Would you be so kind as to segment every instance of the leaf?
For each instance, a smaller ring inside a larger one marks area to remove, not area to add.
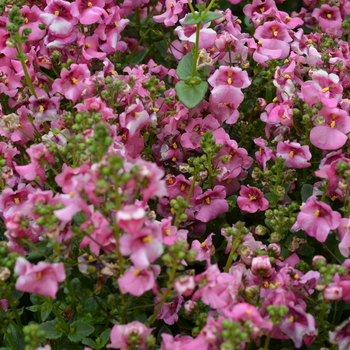
[[[74,321],[70,326],[71,331],[73,329],[72,333],[68,335],[69,340],[73,342],[79,342],[83,339],[90,335],[94,331],[94,327],[84,322],[77,320],[79,321]]]
[[[183,57],[179,63],[177,68],[176,71],[177,74],[180,79],[183,80],[192,75],[193,59],[192,53],[190,52]]]
[[[32,312],[38,312],[36,311],[40,310],[41,306],[39,305],[31,305],[33,306],[26,307],[26,309]]]
[[[184,83],[186,82],[180,81],[176,84],[175,88],[179,101],[183,103],[187,108],[191,109],[197,106],[203,99],[207,91],[208,87],[208,83],[204,81],[203,81],[198,85],[188,85]]]
[[[305,203],[310,196],[312,195],[313,191],[313,186],[310,184],[305,184],[302,186],[301,193],[302,202]]]
[[[222,17],[224,15],[219,13],[218,13],[210,11],[204,16],[204,17],[201,21],[200,23],[203,24],[210,22],[214,20],[216,20]]]
[[[100,348],[105,347],[110,338],[110,334],[111,330],[109,327],[108,329],[104,330],[97,339],[96,341]]]
[[[201,18],[198,13],[197,16],[198,16],[196,19],[193,13],[188,13],[183,23],[183,25],[193,25],[199,23],[201,23]]]
[[[86,338],[82,340],[82,343],[87,346],[93,348],[97,348],[98,346],[96,342],[89,338]]]
[[[44,257],[45,255],[48,256],[52,254],[52,247],[49,247],[47,241],[43,241],[35,244],[34,244],[38,251],[36,250],[32,250],[27,259],[30,261],[37,260]]]
[[[13,325],[9,324],[7,327],[7,331],[4,338],[6,339],[6,344],[2,344],[5,345],[10,345],[11,343],[14,345],[14,349],[19,350],[24,350],[25,348],[25,343],[23,338],[17,330]],[[9,338],[11,339],[9,342]]]
[[[57,321],[55,320],[51,320],[53,321],[48,321],[44,323],[43,323],[39,326],[39,330],[41,331],[45,331],[46,335],[46,339],[59,339],[62,335],[63,333],[56,328],[57,324]]]
[[[172,333],[168,326],[164,325],[160,328],[160,329],[158,333],[157,339],[157,343],[161,343],[163,338],[162,338],[161,334],[162,336],[163,333],[172,335]]]
[[[141,63],[141,62],[149,51],[149,49],[147,48],[145,48],[141,50],[136,52],[132,57],[129,63],[129,64],[133,65],[137,65],[137,64]]]
[[[44,304],[41,308],[41,318],[43,322],[46,321],[46,320],[51,313],[52,309],[52,305],[48,305]]]

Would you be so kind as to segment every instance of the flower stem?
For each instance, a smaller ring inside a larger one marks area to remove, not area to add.
[[[197,66],[198,52],[199,44],[200,28],[200,24],[196,24],[196,40],[195,45],[193,51],[193,62],[192,73],[192,77],[195,77],[197,72]]]
[[[232,264],[234,254],[237,248],[237,246],[240,240],[240,236],[237,232],[237,237],[236,235],[235,239],[232,244],[231,249],[226,265],[224,269],[224,272],[228,273],[229,270]]]

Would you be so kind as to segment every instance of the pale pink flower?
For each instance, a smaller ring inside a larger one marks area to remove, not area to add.
[[[246,211],[250,213],[254,213],[260,210],[262,211],[267,209],[269,205],[268,201],[264,197],[263,193],[258,188],[249,186],[248,187],[244,186],[241,186],[240,195],[237,199],[237,203],[240,209]]]
[[[302,228],[309,236],[316,238],[320,242],[325,242],[331,230],[335,230],[339,226],[341,218],[340,212],[333,211],[329,205],[323,202],[318,202],[315,197],[310,197],[305,204],[301,207],[301,211],[298,215],[296,223],[293,225],[292,230],[297,231]]]
[[[18,257],[16,261],[14,272],[19,276],[16,283],[16,289],[23,292],[34,293],[51,297],[55,299],[58,288],[59,290],[58,282],[63,282],[66,278],[66,276],[63,263],[55,263],[51,264],[43,261],[41,261],[35,266],[22,257]]]

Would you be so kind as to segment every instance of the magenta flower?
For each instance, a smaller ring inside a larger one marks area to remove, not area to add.
[[[266,255],[261,255],[257,256],[252,259],[251,267],[251,271],[253,275],[261,276],[265,277],[269,277],[275,273],[275,270],[271,267],[270,257]]]
[[[220,66],[208,80],[209,84],[214,88],[221,85],[225,85],[234,87],[239,89],[248,87],[251,83],[247,72],[237,67]]]
[[[71,9],[71,13],[75,18],[79,18],[80,23],[86,25],[90,25],[96,23],[100,21],[102,16],[107,17],[108,15],[106,11],[102,8],[106,5],[104,0],[77,0],[72,3]]]
[[[110,334],[111,344],[107,344],[107,348],[120,349],[139,348],[143,350],[147,350],[146,341],[147,336],[151,334],[152,329],[147,328],[142,322],[134,321],[125,325],[115,325],[112,329]]]
[[[332,6],[332,7],[327,4],[323,4],[320,8],[315,8],[312,13],[311,16],[318,20],[318,24],[321,28],[323,32],[329,33],[333,33],[334,34],[341,29],[342,19],[339,7],[336,6]]]
[[[309,167],[311,164],[307,162],[312,156],[308,146],[302,146],[296,142],[292,142],[288,141],[280,142],[278,143],[277,148],[276,156],[281,157],[285,160],[284,164],[288,167],[293,168],[302,168]]]
[[[350,320],[346,318],[346,320],[336,327],[334,331],[333,332],[329,332],[329,342],[332,344],[337,345],[338,349],[339,350],[348,350],[350,347]]]
[[[242,186],[240,191],[240,195],[237,199],[237,203],[240,209],[246,211],[250,213],[254,213],[260,210],[262,211],[267,209],[269,205],[268,201],[264,198],[263,194],[258,188],[249,186],[248,187],[244,186]]]
[[[298,215],[296,223],[293,225],[292,230],[297,231],[302,228],[309,236],[316,238],[320,242],[325,242],[331,229],[334,230],[338,227],[340,223],[341,217],[340,213],[333,211],[329,205],[323,202],[318,202],[315,197],[310,197],[304,205],[302,206],[301,211]]]
[[[178,20],[178,15],[182,14],[184,4],[187,4],[187,1],[183,0],[178,1],[174,0],[166,0],[165,4],[166,10],[164,13],[159,15],[153,16],[154,21],[158,23],[164,23],[165,27],[174,26],[175,24]]]
[[[157,316],[157,319],[162,319],[166,324],[171,325],[178,321],[178,312],[180,309],[182,305],[184,299],[182,296],[178,296],[174,298],[172,302],[170,302],[164,303],[160,311]],[[157,304],[161,301],[162,297],[161,295],[157,295],[154,300],[154,303]],[[161,291],[164,293],[166,290],[166,288],[162,288]],[[155,306],[155,311],[157,307],[158,306]]]
[[[255,153],[255,157],[258,163],[258,164],[262,166],[264,171],[266,171],[267,170],[266,163],[268,161],[275,158],[274,153],[271,148],[267,147],[268,143],[268,142],[260,137],[261,138],[258,138],[254,139],[254,143],[258,146],[259,146],[259,150]]]
[[[46,262],[41,261],[35,266],[22,257],[18,257],[16,261],[14,272],[19,276],[16,283],[16,290],[48,296],[56,299],[56,294],[59,288],[58,286],[58,282],[63,282],[66,278],[66,276],[63,263],[55,263],[51,264]]]
[[[227,201],[225,200],[226,194],[225,188],[222,186],[215,186],[213,190],[209,189],[203,194],[196,197],[196,202],[199,209],[196,215],[196,219],[206,223],[212,220],[218,216],[228,211],[229,207]]]

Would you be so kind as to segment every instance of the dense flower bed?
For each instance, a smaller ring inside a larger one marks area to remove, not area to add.
[[[137,349],[187,350],[294,349],[350,349],[350,170],[350,46],[350,2],[345,0],[305,0],[300,6],[294,1],[273,0],[192,2],[184,0],[127,0],[115,2],[111,0],[17,0],[0,2],[0,222],[0,350],[66,350]]]

